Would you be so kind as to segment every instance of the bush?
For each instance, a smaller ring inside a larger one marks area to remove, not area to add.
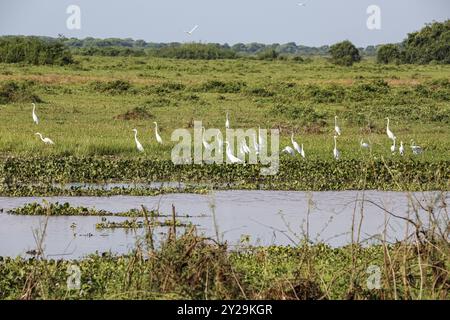
[[[257,58],[260,60],[276,60],[279,56],[279,54],[273,49],[267,49],[257,54]]]
[[[349,66],[353,65],[354,62],[359,62],[361,59],[358,49],[349,41],[344,41],[333,45],[330,47],[330,51],[331,57],[332,62],[338,65]]]
[[[208,80],[208,81],[204,83],[199,87],[199,91],[206,92],[228,93],[236,93],[240,92],[242,88],[246,87],[246,84],[243,82],[233,81],[229,82],[225,82],[217,80]]]
[[[4,104],[18,102],[43,102],[38,96],[34,94],[31,88],[33,84],[27,81],[24,82],[8,81],[0,85],[0,104]]]
[[[186,59],[204,59],[208,60],[215,59],[233,59],[237,57],[236,53],[230,49],[224,48],[219,45],[213,44],[187,43],[189,44],[183,44],[171,45],[149,51],[149,54],[154,56],[167,58]]]
[[[132,86],[130,82],[129,81],[121,80],[113,80],[115,81],[104,82],[98,81],[94,81],[91,85],[91,86],[95,91],[103,93],[118,94],[124,93],[132,91]]]
[[[49,64],[66,65],[74,62],[70,53],[66,48],[63,43],[57,40],[45,41],[36,37],[7,36],[0,38],[0,62],[7,63],[17,63],[22,62],[37,65],[45,65]]]
[[[382,64],[397,63],[401,62],[401,54],[400,50],[398,46],[394,44],[385,44],[387,45],[380,46],[378,50],[377,51],[377,62]]]
[[[403,43],[403,61],[406,63],[413,63],[424,64],[432,62],[450,64],[450,19],[442,23],[435,22],[426,26],[418,32],[410,33]]]

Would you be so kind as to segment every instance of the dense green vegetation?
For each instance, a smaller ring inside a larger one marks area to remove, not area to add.
[[[353,65],[353,63],[361,61],[361,57],[357,48],[349,41],[342,41],[344,42],[337,43],[330,47],[330,51],[331,57],[331,61],[336,64],[345,66],[349,66]]]
[[[139,241],[133,254],[118,257],[107,254],[89,256],[79,261],[42,260],[42,253],[37,252],[34,259],[12,258],[0,258],[0,299],[198,299],[406,299],[448,299],[448,246],[436,237],[431,244],[421,240],[414,244],[403,242],[392,244],[383,243],[366,247],[355,244],[339,248],[332,248],[323,244],[310,245],[306,243],[293,247],[249,247],[243,241],[242,246],[230,251],[227,245],[197,235],[193,227],[177,238],[173,225],[166,239],[156,246],[152,242],[152,229],[150,222],[135,227],[144,227],[148,233],[145,239]],[[66,288],[71,265],[79,266],[81,273],[80,290]],[[373,281],[374,270],[380,273]],[[375,288],[368,286],[374,284]]]
[[[399,45],[395,44],[388,44],[379,47],[377,53],[377,61],[380,63],[403,63],[416,64],[439,63],[446,64],[450,63],[450,20],[441,23],[435,22],[427,25],[419,31],[408,34],[407,38]]]
[[[45,41],[37,37],[6,36],[8,37],[0,37],[0,62],[5,63],[27,63],[37,65],[64,65],[72,63],[73,61],[72,57],[69,51],[62,42],[57,40]]]

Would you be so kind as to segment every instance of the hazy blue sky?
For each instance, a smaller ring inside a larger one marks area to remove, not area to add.
[[[299,44],[315,46],[334,43],[347,38],[359,46],[400,41],[410,32],[417,30],[431,20],[442,21],[450,18],[450,0],[209,0],[128,0],[124,1],[112,0],[0,0],[0,34],[14,34],[55,36],[61,33],[68,37],[129,37],[153,42],[194,41],[229,43],[245,42],[284,43],[293,41]],[[72,4],[78,5],[81,9],[81,30],[70,30],[66,28],[66,7]],[[371,3],[381,7],[381,30],[369,30],[366,26],[367,15],[366,10]],[[197,24],[199,27],[190,38],[183,31]],[[305,7],[298,6],[298,2],[307,2]]]

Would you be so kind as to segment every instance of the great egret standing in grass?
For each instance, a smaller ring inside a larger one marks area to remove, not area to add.
[[[306,157],[303,144],[301,146],[301,155],[303,158],[307,158]]]
[[[337,123],[337,118],[339,117],[335,116],[335,130],[336,134],[340,136],[341,135],[341,131],[340,128]]]
[[[244,162],[240,159],[234,156],[231,151],[230,145],[228,141],[225,141],[226,147],[226,154],[231,163],[242,163]]]
[[[161,137],[158,132],[158,127],[157,122],[153,122],[155,125],[155,133],[156,139],[159,144],[162,144],[163,142]]]
[[[32,103],[33,108],[32,113],[32,117],[35,124],[38,124],[39,122],[38,116],[36,115],[35,111],[36,107],[35,103]]]
[[[394,137],[393,142],[393,144],[390,149],[392,153],[394,153],[396,149],[396,137]]]
[[[282,151],[282,153],[286,153],[292,156],[295,156],[295,152],[293,148],[289,146],[286,146]]]
[[[393,132],[391,131],[389,127],[390,121],[391,120],[387,117],[386,116],[387,122],[386,132],[389,138],[390,139],[394,141],[395,140],[395,136]]]
[[[141,143],[138,141],[137,136],[137,129],[133,129],[134,133],[134,137],[136,145],[137,148],[139,152],[144,152],[144,149]]]
[[[301,149],[299,145],[294,139],[294,133],[292,133],[291,136],[291,142],[293,146],[294,150],[296,150],[300,155],[301,153]]]
[[[37,135],[38,135],[43,142],[48,145],[54,145],[54,143],[50,138],[46,137],[44,138],[41,133],[38,132],[34,134]]]
[[[335,159],[335,160],[339,160],[340,156],[340,153],[338,149],[337,148],[337,137],[335,134],[334,139],[334,144],[333,155]]]
[[[418,155],[422,153],[423,151],[422,147],[419,146],[415,144],[414,140],[411,140],[411,148],[414,155]]]
[[[404,154],[404,148],[403,141],[400,142],[399,152],[402,157]]]
[[[369,144],[363,141],[363,139],[361,139],[360,142],[360,147],[363,148],[369,148]]]
[[[225,125],[226,129],[229,129],[230,128],[229,115],[227,111],[226,116],[226,120]]]
[[[194,31],[198,28],[198,25],[196,25],[189,31],[185,31],[185,33],[187,33],[190,37]]]

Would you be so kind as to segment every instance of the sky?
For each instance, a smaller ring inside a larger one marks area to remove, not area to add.
[[[235,44],[239,42],[284,43],[290,42],[310,46],[328,45],[344,40],[349,40],[358,46],[400,42],[406,37],[407,33],[418,30],[426,23],[434,21],[443,21],[450,18],[450,0],[206,0],[29,0],[0,0],[0,35],[30,35],[55,36],[62,34],[67,37],[83,38],[87,37],[106,38],[110,37],[142,39],[148,42],[209,42]],[[67,29],[66,21],[70,16],[66,12],[68,5],[77,5],[80,9],[81,29]],[[371,30],[367,28],[366,22],[369,16],[366,11],[369,5],[377,5],[380,9],[380,29]],[[195,25],[200,25],[191,36],[184,33]],[[306,6],[298,6],[301,1]]]

